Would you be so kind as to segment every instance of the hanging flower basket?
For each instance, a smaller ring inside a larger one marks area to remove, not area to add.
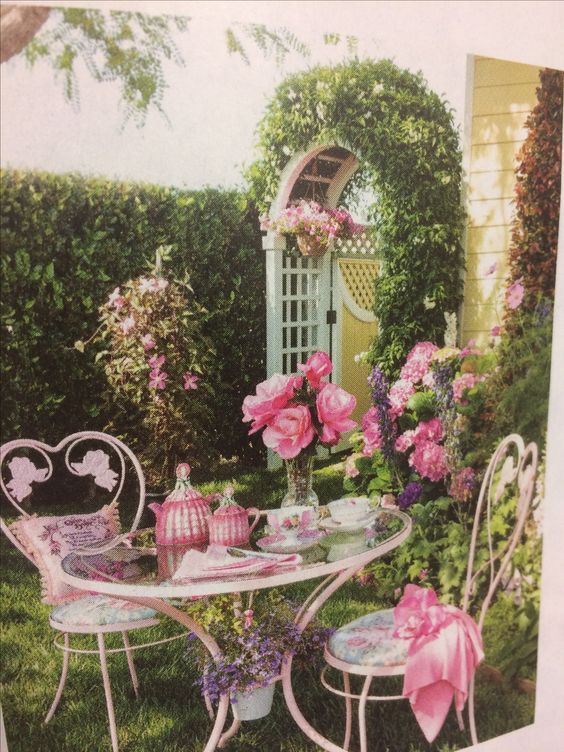
[[[323,240],[320,241],[313,236],[307,235],[297,235],[297,244],[300,251],[303,256],[316,257],[320,257],[324,255],[328,248],[328,242]]]

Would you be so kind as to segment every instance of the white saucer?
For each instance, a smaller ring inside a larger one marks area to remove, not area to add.
[[[264,551],[271,553],[289,554],[301,552],[316,545],[320,539],[325,535],[319,531],[309,530],[307,536],[289,539],[277,534],[267,536],[262,538],[256,542],[257,547]],[[313,535],[314,531],[318,535]]]
[[[367,515],[363,518],[352,523],[341,523],[334,520],[330,517],[318,521],[318,527],[333,532],[350,532],[360,530],[366,527],[374,521],[378,514],[378,510],[375,510]]]

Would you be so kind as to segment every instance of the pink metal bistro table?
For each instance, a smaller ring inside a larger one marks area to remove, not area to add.
[[[388,509],[379,511],[374,540],[365,550],[329,562],[331,549],[322,548],[318,558],[312,561],[305,557],[301,563],[290,569],[271,570],[261,574],[222,574],[211,579],[178,581],[171,579],[171,570],[162,564],[164,551],[153,548],[140,548],[121,542],[104,550],[72,552],[62,560],[63,578],[68,584],[80,589],[113,596],[149,607],[168,616],[193,632],[213,657],[220,656],[220,648],[212,635],[190,615],[173,604],[170,600],[227,594],[239,594],[321,579],[312,589],[299,609],[295,621],[300,631],[304,630],[324,603],[350,578],[371,562],[401,545],[411,533],[411,518],[403,512]],[[311,725],[298,706],[292,687],[292,657],[288,656],[282,668],[280,677],[288,710],[304,734],[328,752],[343,752],[343,748],[330,741]],[[229,704],[229,696],[222,695],[214,717],[210,702],[206,703],[214,725],[203,752],[209,752],[223,746],[238,730],[241,722],[235,719],[229,728],[224,732]],[[115,576],[116,562],[124,563],[118,580]]]

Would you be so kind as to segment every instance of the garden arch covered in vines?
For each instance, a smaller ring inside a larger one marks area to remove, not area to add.
[[[356,61],[333,67],[320,67],[289,77],[278,87],[259,126],[259,146],[262,156],[247,171],[252,193],[262,211],[267,211],[278,193],[280,175],[293,154],[310,150],[312,145],[345,146],[360,160],[360,168],[345,188],[342,200],[359,188],[371,189],[378,198],[369,211],[383,259],[383,271],[376,283],[375,309],[380,331],[371,349],[371,361],[380,365],[388,374],[394,374],[406,353],[420,338],[440,342],[445,328],[444,312],[457,312],[462,300],[462,281],[463,251],[461,243],[463,212],[460,199],[461,177],[461,156],[458,136],[450,109],[428,86],[421,76],[398,68],[390,60]]]

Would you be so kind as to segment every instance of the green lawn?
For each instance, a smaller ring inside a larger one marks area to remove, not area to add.
[[[61,704],[49,726],[41,724],[56,690],[62,655],[51,645],[54,634],[48,624],[49,607],[40,604],[39,580],[35,569],[3,538],[0,580],[1,606],[1,699],[10,752],[106,752],[110,747],[104,696],[97,657],[72,657],[69,676]],[[136,661],[142,688],[141,700],[135,702],[124,655],[110,656],[110,670],[121,752],[200,752],[211,729],[200,695],[193,685],[194,675],[188,664],[184,639],[136,653]],[[369,747],[372,752],[450,752],[468,745],[469,737],[459,731],[452,711],[435,745],[427,745],[406,702],[379,704],[369,710]],[[496,736],[534,722],[534,698],[502,685],[495,685],[477,675],[477,721],[480,740]],[[243,729],[227,747],[234,752],[304,752],[318,748],[306,740],[285,709],[281,687],[277,687],[273,712],[266,719],[243,724]],[[307,718],[335,742],[342,741],[342,704],[320,686],[316,675],[303,672],[295,675],[296,694]],[[363,587],[354,582],[344,587],[322,612],[324,623],[338,625],[383,604],[374,586]],[[237,499],[246,505],[277,506],[284,490],[284,473],[261,471],[235,476]],[[341,474],[330,464],[315,471],[314,484],[322,503],[342,494]],[[485,635],[487,661],[491,663],[504,627],[495,623],[496,613],[493,609],[492,627]],[[156,634],[174,633],[176,626],[165,621]],[[226,476],[231,478],[231,471],[226,467]]]

